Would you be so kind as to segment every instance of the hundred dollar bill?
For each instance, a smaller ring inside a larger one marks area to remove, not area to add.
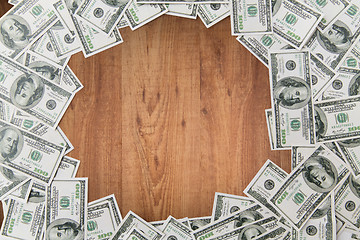
[[[139,230],[135,228],[127,234],[123,239],[124,240],[149,240],[152,238],[150,238],[143,233],[141,233],[143,232]]]
[[[117,23],[120,19],[129,1],[129,0],[114,1],[106,0],[82,0],[80,5],[76,12],[76,14],[89,22],[94,25],[107,34],[110,34],[115,28]]]
[[[6,198],[12,193],[29,181],[29,178],[20,172],[15,170],[13,170],[3,166],[0,166],[0,200],[2,200]]]
[[[336,187],[347,175],[349,171],[347,168],[345,163],[341,160],[331,151],[326,149],[322,146],[319,146],[315,152],[306,160],[290,173],[283,183],[279,190],[270,198],[270,201],[281,214],[284,217],[299,231],[307,222],[313,213]]]
[[[24,112],[12,105],[5,102],[0,99],[0,119],[15,126],[33,134],[49,141],[65,148],[65,153],[67,153],[73,149],[72,144],[62,131],[60,127],[57,127],[55,130],[34,117]]]
[[[87,220],[87,209],[88,183],[87,178],[72,178],[74,179],[60,180],[54,180],[51,185],[47,187],[46,200],[46,216],[45,227],[46,225],[45,236],[46,240],[50,240],[59,236],[59,235],[64,235],[69,239],[84,239],[87,234],[87,228],[86,224]]]
[[[198,4],[198,12],[197,14],[200,18],[206,27],[208,28],[212,26],[221,21],[230,15],[230,4],[228,3],[206,3],[202,4]]]
[[[46,33],[48,35],[54,51],[57,57],[61,59],[72,55],[80,51],[80,44],[78,39],[75,34],[76,33],[72,33],[62,21],[58,20]]]
[[[130,210],[126,216],[125,216],[120,225],[115,232],[114,236],[113,236],[112,240],[116,240],[123,239],[126,234],[127,234],[135,228],[136,228],[143,232],[149,239],[154,240],[158,240],[165,236],[165,234],[163,233],[155,227],[148,223],[143,219],[131,211]]]
[[[275,214],[275,215],[280,216],[280,213],[269,203],[270,197],[274,195],[281,186],[283,184],[284,180],[288,175],[287,173],[270,160],[268,159],[261,168],[253,179],[245,189],[244,193],[252,199],[261,204],[267,208]]]
[[[352,173],[357,178],[360,174],[360,138],[355,138],[347,140],[339,141],[337,143],[339,147],[339,148],[343,154],[345,160],[348,164]]]
[[[212,213],[212,219],[211,217],[212,222],[213,222],[221,218],[227,217],[228,216],[235,212],[244,210],[254,203],[255,202],[251,200],[247,197],[235,195],[220,193],[216,192],[215,195]]]
[[[304,46],[311,35],[322,18],[322,14],[303,4],[295,0],[272,0],[272,12],[273,16],[272,20],[273,26],[273,32],[286,41],[294,47],[300,50]]]
[[[125,16],[122,16],[122,17],[119,22],[118,21],[117,28],[120,28],[118,29],[123,28],[124,28],[129,26],[127,20]]]
[[[87,235],[85,239],[90,240],[99,240],[110,239],[115,232],[116,228],[120,225],[122,218],[114,195],[113,194],[100,199],[99,199],[88,204]]]
[[[353,1],[344,9],[334,21],[321,32],[318,30],[313,34],[306,45],[306,48],[310,51],[315,55],[321,58],[325,64],[327,64],[330,68],[335,69],[339,68],[344,60],[347,53],[351,49],[351,45],[355,42],[360,33],[360,12],[359,10],[360,6],[359,2]]]
[[[264,208],[257,204],[255,205],[251,205],[247,208],[242,211],[238,211],[226,217],[217,220],[203,227],[198,229],[193,233],[195,240],[207,238],[212,237],[210,238],[215,238],[223,235],[233,230],[251,223],[264,218],[272,217],[273,215],[268,209]]]
[[[240,227],[220,235],[220,236],[215,235],[214,237],[210,233],[205,237],[209,236],[209,239],[216,240],[226,240],[253,239],[264,234],[269,231],[273,230],[279,227],[280,226],[277,218],[273,216],[271,217],[265,218]]]
[[[330,141],[343,140],[359,137],[360,133],[360,97],[353,97],[349,98],[337,100],[323,101],[314,103],[314,113],[315,127],[317,139],[317,142],[326,142]]]
[[[175,239],[192,240],[192,231],[186,226],[171,216],[169,216],[162,227],[162,232],[166,235],[165,238],[169,239]]]
[[[207,225],[211,223],[211,216],[207,216],[203,217],[189,218],[188,221],[189,221],[191,230],[194,231]]]
[[[306,240],[336,240],[336,227],[335,216],[334,195],[330,194],[324,202],[318,207],[304,226],[301,230],[297,230],[293,228],[292,235],[292,239],[295,240],[299,239]]]
[[[10,239],[18,239],[37,240],[41,240],[43,232],[44,220],[44,212],[45,206],[44,202],[36,202],[38,203],[30,202],[26,203],[14,200],[15,199],[9,199],[8,208],[7,214],[4,217],[4,221],[1,228],[1,236],[7,237]]]
[[[28,132],[22,130],[6,123],[0,120],[0,136],[2,136],[2,140],[0,140],[0,163],[8,167],[19,171],[27,176],[49,185],[53,178],[64,152],[65,148],[52,143],[42,138],[40,138]]]
[[[316,96],[321,93],[324,89],[326,89],[328,83],[336,77],[336,73],[319,60],[317,57],[312,54],[310,54],[310,63],[311,73],[312,89],[312,93],[313,99],[316,99]]]
[[[276,148],[288,148],[293,145],[302,146],[309,146],[315,144],[315,134],[313,122],[313,108],[311,82],[311,74],[309,64],[310,60],[308,52],[304,52],[284,51],[285,52],[273,53],[270,54],[270,84],[272,99],[272,104],[273,114],[276,132]]]
[[[73,19],[76,28],[76,32],[81,43],[83,53],[86,58],[96,54],[107,49],[117,45],[123,42],[123,40],[118,29],[114,29],[112,33],[108,35],[100,30],[99,30],[93,25],[87,22],[80,17],[75,16],[74,14]]]
[[[360,228],[360,178],[355,178],[351,173],[347,178],[335,191],[335,205],[336,215],[340,218],[344,219],[349,225],[358,229]]]
[[[360,94],[359,89],[360,91],[360,69],[339,68],[337,77],[330,81],[325,85],[324,89],[321,93],[321,100],[337,99],[351,97],[351,96],[355,96]]]
[[[263,34],[272,33],[272,17],[271,0],[230,0],[231,10],[231,31],[232,35],[251,34]]]
[[[165,6],[164,4],[141,4],[139,3],[140,1],[137,2],[133,0],[131,0],[125,11],[125,15],[129,24],[130,28],[133,30],[137,29],[155,19],[168,12],[168,10]]]
[[[196,19],[197,15],[198,4],[165,4],[169,11],[165,14],[168,15],[169,15],[181,17],[192,19]]]
[[[260,35],[262,34],[258,34],[254,35],[241,35],[236,39],[246,48],[266,66],[269,67],[269,52],[275,52],[280,50],[293,49],[295,49],[293,47],[274,34],[268,34]]]
[[[72,99],[74,94],[69,92],[38,75],[28,69],[13,61],[0,55],[0,72],[3,80],[0,84],[1,84],[0,96],[4,101],[8,102],[21,109],[25,112],[39,119],[53,128],[56,128]]]
[[[326,1],[306,0],[300,0],[300,2],[304,3],[312,8],[317,11],[323,14],[323,18],[321,20],[318,25],[318,28],[324,30],[325,27],[338,15],[349,5],[348,1],[344,0]]]
[[[79,160],[66,156],[64,156],[61,161],[59,165],[58,169],[54,178],[55,179],[61,179],[74,178],[76,175],[80,162]]]
[[[23,184],[10,194],[8,197],[9,198],[22,202],[27,202],[28,200],[33,183],[33,181],[34,180],[30,179]]]
[[[30,51],[26,51],[22,56],[22,58],[17,59],[17,61],[29,68],[49,81],[57,84],[60,85],[61,79],[61,77],[63,73],[63,66],[59,65],[55,62],[49,61],[44,57],[35,53]]]
[[[49,37],[48,34],[43,34],[42,36],[31,45],[29,49],[33,52],[45,58],[50,62],[54,62],[63,67],[65,67],[69,61],[70,57],[60,58],[57,57]]]
[[[20,54],[26,48],[40,37],[58,18],[52,5],[50,0],[23,0],[8,11],[5,15],[0,18],[0,26],[1,30],[0,37],[0,54],[13,58]]]

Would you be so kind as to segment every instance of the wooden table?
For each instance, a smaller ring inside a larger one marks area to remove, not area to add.
[[[120,30],[124,43],[86,59],[79,53],[72,57],[69,64],[85,87],[76,95],[59,125],[76,148],[68,155],[81,161],[77,176],[89,178],[89,202],[114,193],[123,217],[130,209],[148,221],[165,219],[170,215],[179,218],[211,215],[214,196],[215,192],[244,195],[242,192],[266,160],[270,159],[289,172],[290,168],[290,151],[271,151],[265,117],[265,109],[271,107],[268,73],[268,69],[238,42],[230,33],[230,17],[208,29],[204,26],[200,19],[192,20],[170,16],[163,16],[135,31],[126,28]],[[6,0],[0,0],[0,13],[1,17],[11,7]]]

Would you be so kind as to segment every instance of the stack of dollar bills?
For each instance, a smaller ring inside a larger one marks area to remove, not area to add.
[[[0,20],[0,199],[3,205],[4,219],[1,228],[0,239],[65,239],[72,240],[127,239],[131,240],[182,239],[202,240],[213,239],[302,239],[360,239],[360,17],[360,0],[99,0],[8,0],[14,6]],[[83,86],[68,65],[71,55],[81,51],[86,58],[123,42],[119,29],[129,27],[134,30],[164,14],[193,19],[200,18],[207,28],[230,16],[231,32],[241,44],[255,55],[269,70],[271,101],[272,108],[265,111],[271,148],[275,150],[291,149],[292,170],[290,175],[268,159],[244,191],[245,196],[215,193],[212,215],[207,217],[176,219],[170,215],[166,220],[149,223],[131,211],[122,219],[114,194],[89,203],[87,178],[75,178],[80,161],[67,156],[73,147],[58,125],[72,99]]]

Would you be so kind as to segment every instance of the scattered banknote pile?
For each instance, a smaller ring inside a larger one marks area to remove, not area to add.
[[[132,239],[191,239],[195,240],[214,239],[360,239],[360,37],[360,0],[230,0],[80,0],[9,0],[15,6],[0,19],[0,199],[3,205],[4,219],[1,228],[1,239]],[[123,42],[119,29],[129,26],[134,30],[164,14],[194,19],[198,16],[208,28],[230,15],[232,35],[269,68],[272,109],[265,110],[271,145],[273,150],[292,149],[292,171],[289,175],[271,161],[267,161],[244,191],[247,197],[216,193],[212,213],[210,217],[176,219],[170,216],[166,220],[148,223],[131,211],[122,219],[114,194],[88,204],[87,193],[87,178],[75,178],[80,161],[65,155],[74,148],[57,125],[74,96],[83,86],[67,64],[72,54],[82,51],[86,58]]]

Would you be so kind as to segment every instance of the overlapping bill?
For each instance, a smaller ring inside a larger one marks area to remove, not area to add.
[[[288,148],[293,145],[302,146],[307,146],[315,144],[315,134],[313,116],[313,106],[311,82],[311,73],[309,64],[310,57],[308,52],[285,51],[270,54],[270,84],[272,100],[273,117],[274,119],[276,139],[275,148]]]

